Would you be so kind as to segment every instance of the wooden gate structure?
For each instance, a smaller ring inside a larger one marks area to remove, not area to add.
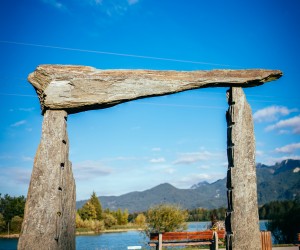
[[[166,95],[187,90],[211,87],[230,87],[226,94],[229,106],[226,113],[227,129],[227,152],[228,160],[227,183],[227,194],[228,206],[226,220],[226,250],[257,250],[261,248],[257,202],[257,194],[255,156],[255,141],[251,108],[247,102],[243,88],[258,86],[281,77],[283,72],[276,70],[223,70],[201,71],[165,71],[143,70],[99,70],[91,67],[64,65],[42,65],[29,75],[28,79],[35,89],[39,98],[43,115],[44,115],[41,140],[36,153],[27,198],[23,223],[18,245],[18,250],[29,249],[33,250],[48,249],[75,249],[75,216],[76,212],[75,183],[69,158],[69,144],[67,132],[67,115],[83,111],[107,108],[128,101],[146,97]]]

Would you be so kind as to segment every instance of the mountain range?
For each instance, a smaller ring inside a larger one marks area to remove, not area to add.
[[[100,201],[104,209],[109,208],[110,210],[127,209],[130,213],[135,212],[146,211],[151,206],[162,203],[167,203],[178,204],[184,208],[191,209],[200,207],[209,209],[213,208],[217,208],[222,206],[226,206],[227,201],[226,194],[226,177],[213,183],[203,182],[198,183],[187,189],[179,189],[167,183],[161,184],[145,191],[137,191],[118,196],[99,196]],[[276,164],[272,166],[261,164],[257,164],[257,176],[258,198],[259,206],[271,201],[278,200],[293,199],[300,196],[300,160],[293,160],[289,159]],[[81,200],[76,203],[76,207],[79,208],[88,200]]]

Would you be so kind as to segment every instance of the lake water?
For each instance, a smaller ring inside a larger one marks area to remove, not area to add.
[[[128,246],[141,246],[145,247],[148,241],[141,232],[135,231],[127,231],[129,232],[113,233],[108,233],[96,235],[86,235],[76,236],[76,249],[79,250],[122,250],[122,249],[126,250]],[[18,239],[4,239],[0,238],[0,250],[17,250],[17,245]],[[188,230],[189,231],[206,230],[209,226],[209,222],[192,222],[194,223],[189,223]],[[266,230],[266,221],[260,221],[260,230]]]

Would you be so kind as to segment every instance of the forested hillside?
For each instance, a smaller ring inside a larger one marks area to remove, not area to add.
[[[202,182],[194,185],[189,189],[179,189],[167,183],[159,185],[148,190],[140,192],[133,192],[119,196],[101,196],[99,197],[104,209],[108,208],[112,210],[116,210],[119,208],[126,209],[130,212],[146,211],[150,207],[156,204],[163,203],[172,203],[181,205],[183,208],[194,209],[199,207],[211,209],[226,206],[226,177],[213,183]],[[300,160],[286,160],[271,166],[257,164],[258,201],[260,205],[276,200],[295,199],[296,197],[300,197]],[[77,207],[81,207],[86,201],[77,201]]]

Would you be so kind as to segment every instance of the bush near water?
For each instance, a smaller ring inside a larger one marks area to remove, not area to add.
[[[148,225],[151,221],[150,216],[152,207],[146,212],[129,214],[127,210],[123,210],[112,211],[108,209],[103,210],[100,202],[94,191],[90,199],[81,209],[78,209],[76,216],[76,225],[77,231],[85,232],[89,231],[100,232],[106,230],[137,228],[146,229],[147,219],[148,216]],[[300,232],[300,199],[295,200],[277,201],[270,202],[264,205],[259,208],[260,219],[265,219],[269,220],[267,227],[272,233],[277,243],[293,243],[295,238],[296,234]],[[19,233],[21,229],[24,214],[25,202],[25,196],[13,197],[7,194],[3,196],[0,193],[0,234],[15,233]],[[209,210],[202,208],[198,208],[191,210],[183,210],[184,213],[187,213],[187,221],[209,221],[212,215],[216,216],[220,220],[224,220],[226,209],[222,208]]]

